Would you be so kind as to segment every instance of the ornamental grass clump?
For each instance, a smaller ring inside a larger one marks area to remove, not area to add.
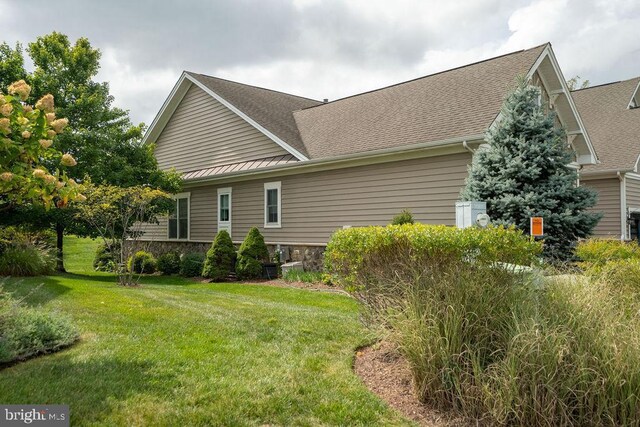
[[[417,225],[354,228],[336,232],[329,242],[325,255],[326,267],[333,277],[362,302],[369,319],[388,329],[390,338],[409,363],[418,395],[423,401],[443,410],[454,411],[493,425],[545,426],[558,425],[639,425],[640,421],[640,305],[635,281],[628,279],[624,282],[611,271],[608,275],[548,278],[541,284],[538,276],[513,264],[537,267],[541,250],[540,245],[514,229],[494,228],[461,230],[450,227]],[[625,260],[627,271],[632,274],[637,263]]]

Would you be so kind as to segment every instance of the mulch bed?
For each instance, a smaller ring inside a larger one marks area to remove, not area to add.
[[[361,378],[367,387],[376,394],[390,406],[405,417],[416,422],[421,426],[436,427],[470,426],[475,424],[467,420],[443,413],[428,407],[419,401],[414,389],[410,369],[407,362],[403,358],[389,342],[383,341],[357,351],[354,364],[354,370]]]

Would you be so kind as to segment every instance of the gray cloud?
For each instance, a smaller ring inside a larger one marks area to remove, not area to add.
[[[632,0],[590,1],[568,0],[468,0],[451,2],[412,0],[281,0],[264,1],[251,0],[133,1],[105,1],[57,0],[55,9],[45,0],[18,1],[0,0],[0,23],[5,41],[25,43],[54,30],[68,34],[73,39],[84,36],[103,51],[102,68],[99,78],[110,82],[117,104],[130,110],[134,120],[150,122],[184,68],[317,98],[344,96],[552,40],[566,76],[578,74],[595,84],[639,75],[640,51],[640,6]],[[25,25],[20,16],[29,16],[29,25]]]

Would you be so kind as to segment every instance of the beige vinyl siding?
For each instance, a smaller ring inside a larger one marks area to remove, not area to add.
[[[626,189],[627,209],[636,209],[640,210],[640,179],[631,178],[627,174],[625,179],[626,183]]]
[[[231,225],[233,241],[241,242],[252,226],[258,226],[268,242],[325,244],[332,233],[346,225],[359,226],[388,224],[395,215],[405,208],[410,209],[416,220],[425,223],[455,225],[455,205],[467,174],[467,166],[472,159],[469,153],[450,155],[402,161],[280,177],[184,189],[191,193],[191,241],[212,241],[217,231],[217,187],[232,187]],[[282,195],[281,228],[264,228],[264,182],[281,182]],[[166,240],[166,221],[150,234],[158,240]],[[150,224],[150,229],[157,228]]]
[[[581,180],[581,185],[587,186],[595,189],[598,193],[598,202],[592,210],[605,213],[597,226],[594,231],[594,235],[600,237],[607,237],[619,239],[621,235],[620,189],[620,182],[618,178],[609,178],[605,179]]]
[[[162,170],[174,167],[179,171],[183,172],[274,156],[287,154],[289,153],[197,86],[191,85],[169,121],[156,141],[155,155]]]

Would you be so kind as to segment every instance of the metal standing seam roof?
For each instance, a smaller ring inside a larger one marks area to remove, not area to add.
[[[292,155],[281,155],[279,156],[275,156],[230,164],[216,166],[209,168],[186,172],[182,176],[184,180],[189,180],[198,179],[225,174],[230,173],[258,169],[271,166],[288,164],[289,163],[296,163],[299,161]]]
[[[628,109],[629,103],[634,92],[640,83],[640,76],[628,80],[572,91],[572,95],[599,159],[600,163],[596,165],[585,165],[584,172],[593,172],[609,170],[633,170],[640,153],[640,108]]]

